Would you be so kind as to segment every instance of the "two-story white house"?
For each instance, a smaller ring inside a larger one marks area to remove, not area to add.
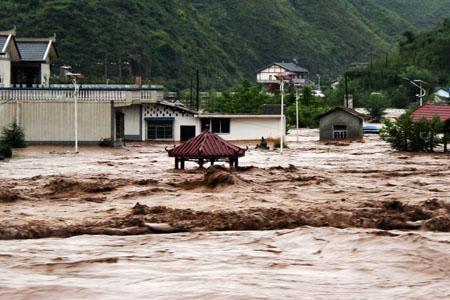
[[[57,50],[55,46],[56,40],[54,36],[49,38],[16,38],[16,31],[15,28],[11,30],[0,32],[0,87],[7,87],[17,86],[26,87],[49,86],[51,72],[50,68],[51,62],[58,57]]]
[[[257,82],[267,85],[270,88],[276,88],[279,84],[279,79],[277,79],[277,76],[289,74],[292,79],[294,83],[301,86],[309,83],[309,71],[293,63],[287,63],[283,62],[281,63],[273,63],[257,71]]]

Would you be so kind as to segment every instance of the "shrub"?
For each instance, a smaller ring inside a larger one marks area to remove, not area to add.
[[[388,120],[385,121],[385,126],[380,133],[381,138],[390,144],[392,148],[401,151],[421,152],[428,151],[433,151],[435,147],[439,146],[442,142],[442,140],[439,136],[443,128],[443,124],[439,118],[435,117],[430,121],[424,118],[418,122],[413,121],[410,112],[403,115],[395,122]]]
[[[105,138],[100,140],[98,145],[101,147],[112,147],[114,146],[112,140],[109,138]]]
[[[7,158],[11,158],[12,156],[12,151],[11,147],[7,144],[1,141],[0,142],[0,157]]]
[[[24,132],[22,127],[20,126],[15,122],[14,122],[9,126],[3,128],[2,133],[1,140],[12,148],[22,148],[26,147],[25,138]]]

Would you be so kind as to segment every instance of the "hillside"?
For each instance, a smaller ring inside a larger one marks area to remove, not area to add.
[[[413,25],[418,29],[425,29],[439,24],[446,18],[450,16],[450,0],[372,0],[376,3],[396,13]]]
[[[26,1],[4,0],[0,2],[0,29],[6,30],[16,24],[19,36],[47,36],[57,33],[59,51],[61,55],[60,62],[71,65],[83,73],[91,80],[105,81],[105,68],[109,79],[118,80],[119,66],[124,77],[129,77],[130,72],[155,82],[163,83],[171,88],[187,88],[192,73],[199,67],[204,79],[202,83],[204,88],[218,88],[229,86],[246,78],[253,80],[255,69],[273,61],[299,59],[301,65],[316,73],[331,75],[339,74],[351,62],[382,56],[395,45],[399,35],[406,30],[414,30],[413,26],[395,14],[370,1],[352,0],[323,0],[319,1],[297,0],[231,0],[227,1],[205,0],[170,0],[166,1],[152,0],[76,0]]]
[[[415,80],[419,79],[427,82],[426,86],[429,96],[425,99],[432,101],[434,97],[432,94],[434,87],[441,86],[448,86],[450,82],[450,21],[448,19],[441,24],[429,30],[417,34],[411,33],[406,34],[401,42],[398,49],[382,59],[374,61],[372,65],[365,69],[360,69],[350,68],[347,72],[349,80],[349,90],[354,96],[357,105],[364,106],[371,92],[380,92],[387,97],[394,107],[408,107],[417,102],[416,96],[417,92],[417,88],[411,85],[405,78],[409,78]],[[342,83],[337,90],[332,92],[331,99],[338,101],[343,98],[344,90],[344,86]]]

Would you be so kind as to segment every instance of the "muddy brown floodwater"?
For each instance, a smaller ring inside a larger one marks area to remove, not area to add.
[[[176,171],[162,144],[131,144],[119,149],[82,148],[80,154],[74,156],[67,147],[31,147],[17,151],[15,159],[0,163],[0,259],[0,298],[59,298],[62,292],[68,298],[92,297],[109,298],[289,298],[307,297],[332,298],[449,297],[450,209],[450,156],[443,154],[411,154],[394,152],[376,136],[365,136],[365,142],[328,144],[318,143],[316,130],[302,130],[300,144],[290,135],[289,148],[281,155],[275,151],[250,150],[240,163],[244,167],[231,171],[220,167],[198,170],[194,164],[187,164],[188,171]],[[163,232],[171,235],[142,235]]]

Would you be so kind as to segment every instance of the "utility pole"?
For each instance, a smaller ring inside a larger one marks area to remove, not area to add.
[[[197,68],[196,73],[196,106],[197,112],[199,111],[200,107],[200,100],[199,96],[200,84],[200,78],[199,71]]]
[[[298,87],[295,88],[296,96],[296,142],[299,143],[299,100]]]
[[[284,88],[285,80],[283,79],[282,78],[280,88],[281,86],[281,105],[280,124],[280,153],[283,153],[284,139]]]
[[[348,76],[346,72],[345,75],[345,107],[348,107]]]
[[[107,60],[105,56],[104,61],[104,72],[105,82],[107,82],[108,76],[108,71]]]
[[[74,86],[74,142],[75,154],[79,154],[78,147],[78,100],[79,86],[77,82],[77,79],[82,79],[83,75],[79,73],[66,73],[67,77],[71,79]]]
[[[192,109],[193,107],[193,82],[192,75],[191,73],[190,80],[190,96],[189,105]]]
[[[119,79],[119,83],[122,83],[122,61],[120,56],[119,59],[118,63]]]

